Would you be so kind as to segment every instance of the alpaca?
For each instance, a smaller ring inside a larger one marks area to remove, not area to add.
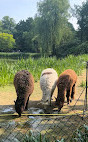
[[[75,72],[76,71],[71,70],[73,69],[68,69],[66,70],[62,73],[60,75],[57,82],[58,94],[57,93],[56,103],[58,106],[58,110],[60,111],[64,104],[65,98],[65,94],[66,92],[67,101],[68,105],[70,100],[71,103],[72,99],[74,99],[75,89],[75,85],[77,81],[77,76]]]
[[[43,94],[42,99],[42,103],[46,104],[51,105],[51,99],[56,86],[58,77],[57,73],[54,69],[50,68],[46,68],[48,69],[43,70],[41,74],[40,81],[40,86]]]
[[[21,115],[21,113],[26,109],[28,109],[28,106],[29,98],[32,93],[34,89],[34,80],[32,74],[25,70],[24,70],[17,72],[14,78],[14,84],[17,95],[17,100],[15,102],[15,109],[18,114],[19,114],[20,117]]]

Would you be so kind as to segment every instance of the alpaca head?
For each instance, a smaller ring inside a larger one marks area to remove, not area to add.
[[[58,111],[60,111],[63,106],[64,102],[59,99],[57,98],[59,97],[55,98],[56,99],[55,104],[58,108]]]
[[[19,115],[20,118],[21,114],[24,110],[24,99],[18,99],[18,97],[16,101],[14,101],[15,103],[15,109],[16,111]]]

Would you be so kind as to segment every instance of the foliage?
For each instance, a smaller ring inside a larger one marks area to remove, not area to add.
[[[5,16],[3,17],[1,23],[2,21],[2,30],[0,30],[1,32],[10,33],[8,34],[13,34],[13,33],[15,29],[16,24],[14,19],[9,17],[10,16]]]
[[[85,87],[86,86],[86,82],[84,81],[83,80],[80,84],[80,87]]]
[[[34,136],[30,133],[29,135],[26,135],[23,141],[24,142],[50,142],[51,141],[49,137],[48,139],[45,135],[43,137],[40,132],[40,134],[39,135],[35,136]],[[59,140],[55,140],[55,139],[54,137],[54,142],[64,142],[64,140],[63,139]]]
[[[87,33],[88,29],[88,0],[81,5],[83,6],[75,6],[76,14],[76,15],[78,22],[79,28],[78,35],[81,40],[81,42],[84,42],[88,40],[88,31]]]
[[[74,52],[76,55],[81,54],[88,54],[88,41],[87,41],[85,42],[84,42],[78,46],[76,47]]]
[[[29,17],[24,21],[25,20],[18,21],[20,22],[16,24],[14,19],[9,17],[10,16],[4,16],[0,22],[0,33],[8,33],[12,34],[15,40],[16,44],[14,51],[28,52],[35,53],[41,53],[41,56],[47,57],[52,56],[56,56],[61,58],[67,56],[71,54],[76,55],[83,54],[87,54],[88,52],[88,32],[87,34],[88,28],[88,0],[86,2],[82,3],[82,6],[75,6],[75,15],[78,21],[79,28],[76,32],[73,26],[69,21],[70,16],[70,12],[69,11],[70,5],[68,0],[43,0],[39,2],[38,1],[37,9],[37,13],[34,18]],[[8,42],[7,44],[7,39],[3,38],[5,39],[5,43],[0,36],[0,51],[8,51],[12,51],[11,47],[11,43],[7,50],[7,46],[9,46]],[[13,49],[13,44],[12,47]]]
[[[79,40],[75,40],[73,41],[67,42],[63,44],[60,45],[57,49],[56,56],[62,58],[64,57],[72,54],[73,55],[78,55],[87,54],[88,52],[88,41],[87,41],[83,43],[82,44]]]
[[[70,41],[60,45],[59,46],[57,49],[56,55],[58,58],[62,58],[71,54],[76,55],[78,55],[78,51],[80,53],[77,49],[77,48],[80,44],[80,41],[78,40],[72,40],[74,41]]]
[[[86,64],[86,62],[84,65],[84,62],[88,61],[88,55],[84,55],[78,56],[76,57],[71,55],[71,56],[66,57],[61,60],[54,57],[46,58],[42,57],[38,59],[34,59],[30,57],[31,58],[25,59],[17,60],[5,59],[1,59],[0,62],[0,86],[8,85],[13,83],[13,80],[14,76],[18,70],[19,71],[25,69],[31,72],[33,76],[35,81],[37,81],[41,78],[40,77],[42,70],[43,70],[47,68],[54,68],[57,72],[59,76],[65,69],[69,69],[70,68],[72,69],[79,75],[84,68],[85,68]]]
[[[8,52],[15,48],[15,38],[14,40],[13,35],[6,33],[0,33],[0,51]]]
[[[14,38],[16,39],[16,43],[18,48],[17,49],[23,52],[23,51],[25,52],[29,51],[27,52],[31,51],[29,52],[35,52],[35,49],[33,49],[33,44],[32,39],[34,35],[33,34],[34,30],[33,32],[33,19],[32,18],[28,18],[26,21],[22,20],[17,24],[15,28],[16,30],[14,33]]]
[[[73,142],[88,142],[88,126],[84,124],[84,126],[82,126],[78,129],[77,130],[75,133],[73,137]]]
[[[68,25],[68,21],[69,13],[68,15],[69,4],[68,0],[43,0],[38,3],[38,17],[39,17],[38,19],[39,23],[38,21],[39,27],[38,25],[39,30],[38,28],[39,33],[40,43],[42,50],[42,54],[46,55],[47,56],[51,54],[55,55],[56,53],[56,46],[60,44],[62,42],[66,41],[70,38],[72,37],[72,33],[71,30]]]
[[[55,56],[58,50],[60,54],[60,52],[58,49],[59,45],[69,42],[74,39],[75,33],[75,31],[72,24],[68,22],[69,17],[69,13],[68,11],[70,6],[68,0],[45,0],[38,2],[38,7],[36,17],[35,15],[34,19],[29,17],[26,21],[22,20],[17,24],[16,24],[14,19],[9,17],[10,16],[4,16],[0,22],[0,32],[12,33],[16,43],[16,48],[15,46],[14,51],[28,52],[41,53],[42,56]]]
[[[0,32],[4,31],[2,29],[2,21],[0,21]]]

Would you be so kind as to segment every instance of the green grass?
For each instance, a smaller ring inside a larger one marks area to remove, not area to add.
[[[77,130],[73,135],[72,140],[72,142],[88,142],[88,126],[84,124],[84,126],[82,126],[78,129]]]
[[[80,84],[80,87],[85,87],[86,86],[86,82],[84,81],[83,80]]]
[[[51,142],[51,139],[46,137],[45,135],[43,136],[42,137],[41,132],[39,135],[35,136],[33,136],[30,132],[29,135],[26,135],[23,141],[24,142]],[[63,137],[61,140],[55,140],[55,137],[53,142],[64,142],[64,141]]]
[[[64,70],[69,69],[69,68],[74,70],[79,75],[84,68],[85,70],[86,65],[86,61],[88,61],[88,55],[74,56],[71,55],[67,57],[62,59],[62,60],[55,58],[56,57],[44,58],[45,57],[36,59],[30,57],[27,59],[23,59],[23,58],[19,60],[5,59],[1,59],[0,62],[0,86],[8,85],[13,83],[13,79],[15,74],[17,71],[25,69],[31,72],[34,77],[35,81],[37,81],[41,78],[40,77],[42,70],[46,69],[47,68],[53,68],[57,71],[58,75],[59,76]]]

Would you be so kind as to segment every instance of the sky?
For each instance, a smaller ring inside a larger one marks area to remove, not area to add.
[[[17,23],[21,20],[25,20],[30,17],[34,17],[37,12],[37,2],[41,1],[39,0],[0,0],[0,19],[1,21],[4,16],[9,16],[9,17],[14,19],[16,22]],[[69,0],[70,4],[73,9],[75,3],[75,5],[81,5],[83,1],[84,2],[87,0]],[[69,20],[73,25],[76,30],[78,26],[77,26],[76,22],[77,22],[76,18],[73,18],[73,17]]]

